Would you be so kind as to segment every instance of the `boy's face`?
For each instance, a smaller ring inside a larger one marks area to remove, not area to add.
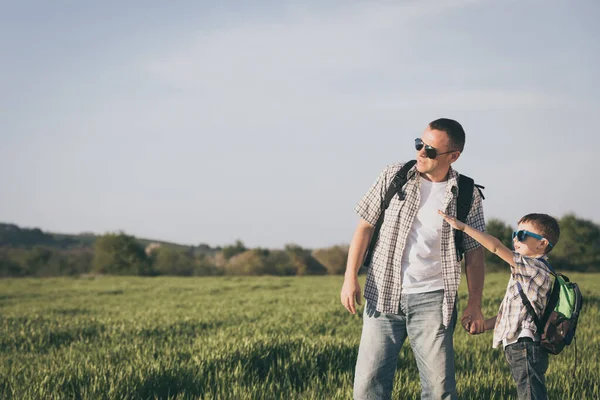
[[[519,241],[517,237],[513,237],[513,245],[516,252],[524,256],[533,257],[539,257],[545,254],[546,245],[544,241],[527,235],[523,241]],[[540,232],[529,222],[523,222],[518,225],[517,231],[522,230],[528,231],[536,234],[542,236]]]

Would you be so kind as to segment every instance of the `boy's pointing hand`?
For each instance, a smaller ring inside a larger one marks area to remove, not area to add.
[[[447,215],[447,214],[440,210],[438,210],[438,213],[443,217],[445,221],[451,225],[455,229],[463,231],[465,228],[465,223],[464,223],[460,221],[455,217]]]

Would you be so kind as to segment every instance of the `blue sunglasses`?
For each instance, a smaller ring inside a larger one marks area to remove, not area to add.
[[[513,241],[515,237],[521,242],[524,242],[528,236],[532,237],[539,240],[545,239],[545,238],[539,235],[526,230],[521,230],[517,231],[513,231],[512,236]],[[546,239],[551,249],[553,246],[551,242]]]

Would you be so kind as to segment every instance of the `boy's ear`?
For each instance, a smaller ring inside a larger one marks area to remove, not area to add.
[[[460,156],[461,153],[458,151],[457,151],[451,154],[451,162],[453,162],[457,161]]]
[[[543,238],[540,242],[543,246],[543,250],[544,254],[548,253],[549,251],[549,241],[545,238]]]

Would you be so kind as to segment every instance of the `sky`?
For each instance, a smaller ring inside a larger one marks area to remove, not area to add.
[[[485,219],[497,218],[514,227],[523,214],[542,211],[558,217],[570,212],[600,224],[599,179],[600,43],[600,2],[593,0],[326,1],[89,1],[3,0],[0,5],[0,221],[62,233],[123,231],[133,236],[193,245],[224,246],[240,239],[249,247],[280,248],[291,242],[312,249],[350,242],[358,218],[353,209],[386,165],[415,158],[414,142],[430,121],[442,117],[457,119],[466,130],[466,148],[454,167],[485,187]]]

